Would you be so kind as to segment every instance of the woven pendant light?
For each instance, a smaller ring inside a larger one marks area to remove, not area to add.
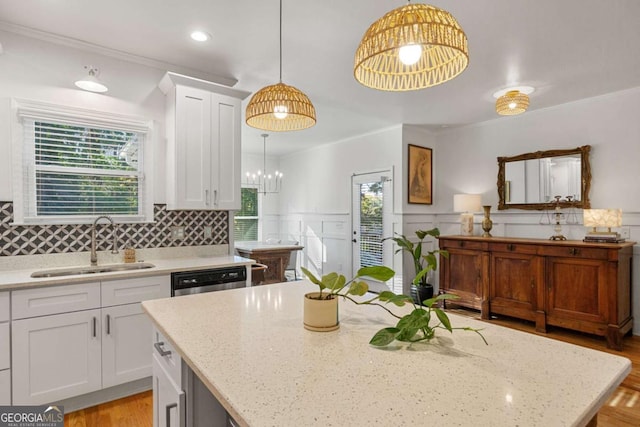
[[[466,35],[454,17],[448,12],[430,5],[410,3],[402,7],[392,10],[371,25],[364,35],[355,53],[354,76],[362,85],[376,89],[390,91],[404,91],[421,89],[437,85],[452,79],[464,71],[469,61]]]
[[[517,115],[525,112],[529,105],[529,97],[528,95],[517,90],[512,90],[499,97],[496,101],[496,112],[501,115]]]
[[[251,97],[246,109],[246,124],[252,127],[264,130],[277,132],[301,130],[314,126],[316,122],[316,114],[315,109],[309,98],[297,88],[282,83],[282,0],[280,0],[280,79],[279,83],[262,88]]]

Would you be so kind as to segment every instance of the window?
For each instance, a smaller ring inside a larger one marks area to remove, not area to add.
[[[22,175],[14,179],[14,200],[15,222],[28,224],[38,223],[45,224],[89,222],[98,215],[111,215],[120,222],[138,222],[152,219],[152,205],[146,196],[149,190],[145,182],[144,164],[146,128],[119,122],[117,117],[102,115],[82,116],[82,112],[67,111],[66,106],[54,111],[43,111],[41,106],[23,105],[18,108],[20,137],[16,138],[20,145],[21,161],[17,162]]]
[[[241,210],[237,212],[234,218],[234,239],[237,241],[257,241],[258,239],[259,218],[258,209],[258,188],[250,188],[241,188]]]

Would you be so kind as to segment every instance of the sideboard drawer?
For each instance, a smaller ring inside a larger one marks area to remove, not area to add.
[[[439,247],[441,250],[452,249],[480,250],[486,250],[487,246],[487,242],[457,239],[439,239]]]
[[[575,258],[596,259],[607,259],[609,250],[604,248],[590,248],[582,246],[577,246],[573,247],[569,246],[541,246],[539,253],[544,256],[563,257]]]
[[[521,243],[514,243],[499,242],[495,243],[489,243],[489,250],[492,252],[504,252],[524,254],[538,254],[538,247],[534,245],[525,244]]]

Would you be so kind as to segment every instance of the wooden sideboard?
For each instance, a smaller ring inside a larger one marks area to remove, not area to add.
[[[449,252],[449,257],[440,257],[440,291],[455,294],[461,298],[449,303],[480,310],[482,319],[489,319],[493,313],[534,321],[537,331],[546,332],[547,324],[607,337],[607,347],[622,350],[622,337],[632,329],[631,288],[633,246],[635,242],[612,244],[586,243],[579,241],[553,241],[549,240],[493,237],[440,236],[439,247]]]

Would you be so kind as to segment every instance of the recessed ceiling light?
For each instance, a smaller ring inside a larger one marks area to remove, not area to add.
[[[194,31],[190,34],[190,35],[193,40],[200,42],[204,42],[209,40],[211,36],[206,32],[198,30]]]
[[[534,92],[536,88],[529,86],[513,86],[507,88],[501,89],[493,93],[493,97],[497,99],[509,92],[513,91],[517,91],[524,94],[528,95]]]

